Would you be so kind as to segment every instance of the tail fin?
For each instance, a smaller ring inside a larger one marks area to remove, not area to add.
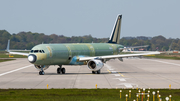
[[[7,48],[6,51],[9,52],[10,52],[9,48],[10,44],[10,40],[8,40]]]
[[[109,39],[108,43],[112,43],[119,44],[120,36],[121,27],[121,23],[122,15],[118,15],[117,20],[114,26],[113,30]]]

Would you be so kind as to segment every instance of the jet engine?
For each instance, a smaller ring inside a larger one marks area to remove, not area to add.
[[[36,69],[40,71],[45,70],[49,68],[49,65],[34,65]]]
[[[87,65],[88,65],[88,68],[92,71],[97,71],[101,69],[104,65],[102,61],[100,60],[90,60]]]

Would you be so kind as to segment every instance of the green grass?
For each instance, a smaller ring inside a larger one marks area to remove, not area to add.
[[[11,61],[16,59],[0,59],[0,62]]]
[[[0,100],[6,100],[20,101],[18,100],[25,101],[37,101],[41,100],[46,101],[125,101],[126,97],[125,98],[125,94],[129,94],[129,90],[128,89],[122,90],[122,95],[121,93],[122,98],[120,100],[120,89],[80,89],[0,89]],[[180,90],[178,89],[176,90],[160,89],[160,93],[159,94],[163,97],[161,97],[164,101],[166,96],[172,95],[172,100],[170,101],[180,101]],[[136,97],[136,93],[139,91],[134,89],[135,90],[130,90],[132,91],[131,96],[131,98],[128,98],[128,101],[132,101],[137,98]],[[152,101],[153,95],[152,96],[152,91],[155,91],[157,94],[157,89],[151,89],[150,96],[150,101]],[[155,95],[156,101],[158,101],[157,96],[158,95]],[[146,101],[147,99],[147,97],[146,97],[142,100]],[[141,101],[141,98],[138,100]],[[146,91],[147,93],[147,90]]]

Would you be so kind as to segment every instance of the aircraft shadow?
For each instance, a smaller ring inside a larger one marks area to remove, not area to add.
[[[96,75],[109,74],[114,74],[125,73],[123,74],[128,73],[138,73],[136,72],[118,72],[112,73],[106,72],[102,72],[99,74],[85,73],[67,73],[63,74],[51,73],[46,73],[45,71],[45,75]],[[39,72],[22,72],[25,74],[39,74]]]
[[[51,73],[45,73],[45,75],[95,75],[108,74],[112,74],[108,72],[103,72],[99,74],[86,73],[67,73],[63,74]]]

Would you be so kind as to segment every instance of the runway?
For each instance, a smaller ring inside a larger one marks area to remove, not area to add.
[[[50,66],[50,68],[45,71],[45,75],[39,75],[38,71],[34,67],[32,64],[30,64],[26,58],[20,58],[13,61],[1,62],[0,65],[0,88],[3,89],[13,88],[40,89],[46,89],[48,84],[48,88],[84,88],[88,89],[95,88],[96,83],[98,88],[137,88],[135,87],[144,88],[169,88],[170,84],[172,89],[180,88],[180,64],[179,60],[152,59],[125,58],[123,63],[118,60],[111,60],[107,62],[101,70],[101,74],[92,74],[88,69],[86,65],[80,66],[62,66],[66,68],[66,74],[56,74],[56,70],[58,66]]]

